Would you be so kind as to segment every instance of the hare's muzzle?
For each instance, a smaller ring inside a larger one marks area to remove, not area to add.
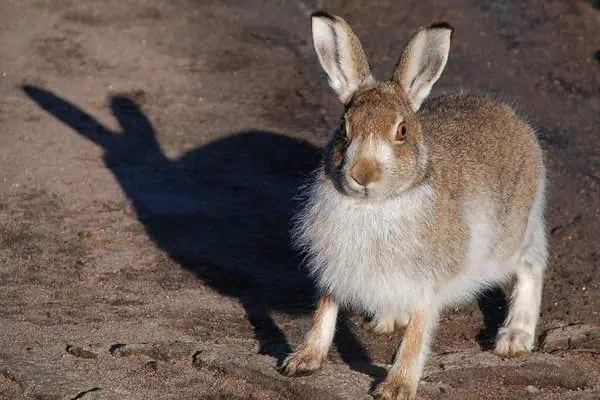
[[[381,181],[383,176],[381,166],[376,160],[364,158],[360,158],[347,170],[346,177],[347,185],[350,190],[351,194],[355,194],[361,196],[368,196],[368,192],[380,181]]]

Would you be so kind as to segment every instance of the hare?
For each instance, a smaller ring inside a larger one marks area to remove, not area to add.
[[[374,316],[374,328],[385,333],[407,323],[404,337],[386,379],[375,389],[374,396],[380,399],[414,399],[440,312],[447,306],[467,301],[488,287],[517,276],[508,316],[498,335],[494,351],[503,356],[513,356],[533,349],[547,255],[547,246],[543,214],[545,202],[545,171],[541,149],[532,128],[507,105],[488,98],[463,93],[446,95],[424,102],[447,64],[453,28],[444,22],[417,30],[403,50],[391,81],[375,81],[358,38],[342,18],[321,12],[312,15],[312,32],[316,53],[334,91],[345,106],[341,129],[333,135],[325,150],[322,164],[307,188],[307,199],[293,227],[294,242],[306,251],[310,270],[321,294],[313,324],[302,345],[282,362],[282,374],[289,376],[308,374],[322,367],[333,339],[339,307],[350,307]]]

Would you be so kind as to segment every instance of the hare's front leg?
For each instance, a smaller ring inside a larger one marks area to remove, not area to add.
[[[387,377],[377,388],[374,393],[375,399],[386,400],[412,400],[416,398],[417,389],[429,351],[432,332],[436,324],[437,318],[437,312],[414,311],[410,314],[410,318],[399,350],[396,356],[394,363],[388,373]]]
[[[534,347],[535,333],[541,302],[545,261],[544,257],[529,258],[523,260],[517,273],[517,280],[511,296],[511,301],[508,316],[503,326],[499,331],[496,343],[495,352],[500,355],[512,357],[531,351]]]
[[[281,370],[282,374],[289,376],[298,376],[307,375],[312,373],[320,368],[326,359],[328,351],[332,343],[335,331],[338,310],[338,306],[330,296],[324,296],[319,301],[318,307],[315,313],[313,326],[307,334],[302,345],[293,353],[288,356],[284,361]]]

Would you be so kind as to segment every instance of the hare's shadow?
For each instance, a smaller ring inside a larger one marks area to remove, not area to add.
[[[112,132],[84,111],[61,97],[39,87],[24,86],[23,91],[43,109],[104,150],[103,158],[106,166],[113,174],[133,205],[150,238],[179,265],[194,272],[201,280],[220,293],[239,300],[246,312],[260,346],[260,352],[276,357],[279,363],[291,350],[284,334],[275,323],[270,313],[275,310],[291,314],[310,312],[315,301],[315,289],[301,266],[301,256],[293,251],[289,239],[290,219],[297,206],[295,198],[298,188],[318,165],[319,150],[309,143],[273,133],[254,130],[240,132],[187,153],[179,159],[170,159],[162,152],[151,123],[134,101],[126,97],[111,97],[110,108],[122,128],[122,132]],[[368,366],[370,359],[349,327],[347,319],[342,316],[337,341],[341,356],[355,369],[371,374],[376,367]]]

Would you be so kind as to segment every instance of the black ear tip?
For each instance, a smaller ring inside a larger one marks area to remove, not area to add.
[[[454,29],[449,23],[442,21],[432,24],[429,28],[430,29],[447,29],[451,31],[451,37],[454,33]]]
[[[321,11],[317,11],[312,14],[311,13],[311,18],[325,18],[333,21],[335,18],[331,15],[324,11],[320,10]]]

